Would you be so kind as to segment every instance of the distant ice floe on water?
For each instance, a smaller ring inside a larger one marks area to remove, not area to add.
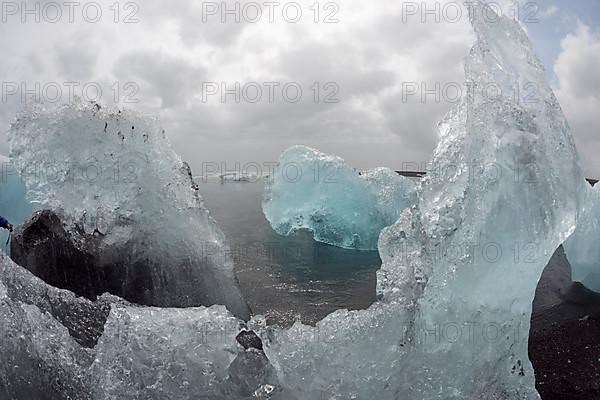
[[[234,171],[236,172],[218,173],[208,173],[204,175],[194,177],[194,180],[198,182],[209,183],[226,183],[230,182],[243,183],[259,183],[264,179],[270,177],[267,175],[262,175],[254,172]]]
[[[378,168],[358,173],[339,157],[325,154],[305,146],[294,146],[283,153],[271,179],[266,180],[263,201],[263,212],[275,231],[282,235],[289,235],[299,230],[310,230],[317,241],[344,248],[362,250],[376,250],[378,237],[383,228],[393,224],[404,210],[417,202],[415,182],[387,168]]]
[[[431,162],[436,167],[494,163],[506,173],[494,183],[477,176],[449,181],[426,177],[416,190],[419,201],[379,234],[378,247],[383,263],[376,280],[380,300],[364,311],[337,310],[313,327],[297,323],[289,329],[267,326],[259,315],[246,324],[222,306],[177,308],[142,307],[109,296],[94,301],[77,298],[70,292],[50,287],[0,254],[0,284],[0,395],[4,398],[25,399],[63,396],[72,399],[233,399],[312,400],[316,399],[441,400],[539,400],[527,346],[532,302],[538,280],[554,251],[573,233],[584,198],[584,181],[578,157],[567,123],[525,33],[518,23],[505,17],[494,19],[478,5],[469,11],[477,39],[466,61],[465,75],[477,88],[492,83],[502,88],[500,99],[492,103],[477,91],[448,114],[439,125],[441,139]],[[132,243],[126,256],[145,261],[160,260],[159,277],[178,285],[172,278],[188,279],[179,273],[196,268],[198,242],[209,239],[221,245],[225,238],[203,206],[187,166],[175,155],[155,120],[132,112],[109,112],[89,104],[76,103],[62,108],[36,108],[21,115],[10,132],[11,156],[20,161],[61,159],[80,165],[91,160],[112,165],[134,160],[139,169],[136,182],[78,179],[57,185],[26,180],[28,195],[44,206],[67,210],[66,226],[72,223],[103,232],[112,243]],[[231,281],[233,266],[210,259],[202,273],[213,272],[224,279],[207,279],[208,290],[234,311],[240,304]],[[535,164],[540,172],[534,182],[514,179],[515,166]],[[249,342],[261,342],[246,349],[234,342],[234,337],[244,325],[260,335]],[[526,90],[515,97],[514,86],[530,83],[537,85],[539,102],[525,102]],[[361,178],[346,168],[340,179],[358,189]],[[354,206],[326,190],[323,197],[341,201],[339,213]],[[522,249],[533,244],[536,257],[525,257]],[[296,148],[313,156],[329,158],[307,149]],[[98,337],[97,320],[104,329]],[[347,191],[350,198],[360,191]]]

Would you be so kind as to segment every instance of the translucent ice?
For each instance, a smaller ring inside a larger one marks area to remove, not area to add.
[[[227,182],[247,182],[254,183],[258,182],[261,178],[256,173],[238,172],[228,173],[219,175],[219,178],[222,183]]]
[[[113,399],[153,399],[160,400],[190,398],[218,400],[245,399],[244,393],[252,392],[275,382],[270,375],[270,365],[262,353],[249,354],[235,341],[241,322],[222,306],[177,309],[134,306],[114,297],[106,296],[94,302],[76,296],[70,292],[49,286],[0,252],[0,370],[0,398],[15,400],[48,399],[98,400]]]
[[[596,185],[594,188],[586,187],[585,196],[585,201],[582,215],[578,222],[576,230],[564,244],[565,251],[572,268],[572,280],[581,282],[590,289],[600,293],[600,245],[599,241],[600,237],[600,185]]]
[[[6,217],[14,226],[23,222],[31,215],[32,206],[26,199],[26,192],[25,185],[20,178],[17,168],[7,157],[0,155],[0,216]],[[6,230],[0,230],[0,245],[6,242],[8,233]]]
[[[394,223],[398,218],[403,209],[414,204],[416,200],[415,184],[407,178],[400,176],[390,169],[382,168],[373,169],[360,174],[349,166],[339,157],[325,154],[306,146],[294,146],[284,152],[281,157],[272,177],[265,184],[263,203],[263,211],[275,231],[282,235],[288,235],[300,229],[306,229],[312,231],[315,240],[340,247],[363,250],[376,250],[380,230]]]
[[[249,311],[236,284],[231,259],[223,256],[227,251],[224,235],[204,206],[188,164],[182,161],[172,149],[163,129],[154,118],[126,110],[108,110],[80,100],[68,105],[48,107],[33,103],[14,121],[8,136],[12,156],[19,166],[27,188],[28,195],[38,208],[62,208],[66,217],[65,226],[80,226],[85,232],[102,238],[101,255],[109,263],[115,259],[125,264],[123,268],[146,267],[153,306],[190,306],[224,304],[239,317],[248,318]]]
[[[381,301],[364,311],[337,311],[313,327],[297,324],[289,330],[266,330],[262,335],[270,340],[265,350],[278,371],[282,383],[292,394],[301,399],[325,398],[430,399],[540,399],[534,387],[534,374],[528,358],[527,341],[532,302],[537,284],[543,269],[556,249],[574,230],[584,182],[575,146],[559,104],[546,81],[545,73],[519,23],[504,17],[490,18],[492,11],[477,4],[470,12],[477,40],[466,61],[466,79],[475,85],[475,92],[448,115],[440,125],[441,140],[432,160],[433,170],[445,170],[447,165],[460,166],[453,177],[430,175],[421,183],[418,206],[405,210],[397,223],[383,230],[379,244],[383,265],[377,279]],[[481,89],[490,85],[500,88],[498,98],[491,102]],[[536,102],[531,101],[531,91],[515,91],[514,86],[529,89],[536,88]]]
[[[94,400],[111,399],[150,399],[162,400],[187,398],[210,399],[228,399],[226,391],[229,367],[237,353],[235,337],[238,331],[238,321],[222,306],[207,308],[171,309],[124,307],[113,307],[103,335],[95,349],[96,353],[95,360],[89,371],[90,382],[94,388]]]
[[[85,379],[82,372],[92,361],[91,351],[79,345],[66,326],[73,328],[72,334],[80,339],[90,337],[85,332],[86,326],[93,330],[94,323],[85,323],[94,320],[98,314],[90,301],[76,298],[73,294],[50,287],[14,263],[0,251],[0,359],[0,399],[89,399]],[[71,322],[78,321],[78,327]]]
[[[408,208],[380,234],[378,246],[383,264],[378,276],[379,301],[366,310],[334,312],[313,327],[298,323],[289,329],[267,327],[256,317],[248,325],[259,332],[277,378],[270,376],[264,358],[245,355],[232,339],[240,323],[222,307],[183,309],[161,309],[114,305],[102,336],[94,350],[83,349],[56,318],[42,309],[43,296],[35,296],[36,304],[16,299],[14,285],[0,279],[0,320],[3,324],[0,373],[9,396],[21,389],[35,399],[48,374],[38,372],[31,365],[55,372],[59,379],[51,381],[51,389],[66,385],[72,389],[62,392],[73,398],[84,398],[83,392],[96,399],[176,399],[183,398],[244,399],[247,393],[277,400],[349,399],[414,400],[539,400],[527,351],[531,305],[539,276],[557,247],[573,232],[583,200],[584,182],[578,158],[568,126],[522,28],[505,17],[496,20],[479,6],[470,11],[477,40],[466,62],[466,78],[478,88],[491,84],[500,86],[500,96],[492,103],[477,90],[440,123],[442,138],[432,161],[433,169],[443,171],[448,164],[461,166],[453,177],[429,175],[418,188],[419,204]],[[185,196],[189,183],[174,172],[182,166],[176,157],[162,156],[156,165],[150,161],[140,164],[151,171],[141,175],[141,185],[126,185],[120,190],[91,183],[97,198],[72,182],[64,182],[65,192],[50,184],[29,183],[40,201],[67,208],[76,218],[107,209],[103,217],[87,227],[97,227],[116,240],[133,234],[113,232],[116,217],[129,216],[136,228],[158,228],[173,221],[196,241],[203,236],[185,225],[198,222],[199,199]],[[122,147],[142,150],[147,138],[135,136],[150,131],[148,153],[153,161],[165,145],[155,129],[136,119],[135,133],[103,128],[124,118],[82,105],[59,110],[60,118],[43,109],[16,123],[11,140],[15,153],[27,161],[36,160],[33,151],[55,150],[58,156],[81,162],[75,155],[121,161]],[[156,245],[178,263],[181,247],[171,239],[188,240],[168,227],[167,246]],[[311,192],[308,200],[317,205],[321,189],[325,200],[346,202],[323,188]],[[350,187],[358,187],[348,167],[339,179]],[[287,188],[305,201],[305,184]],[[538,102],[531,102],[528,83],[535,85]],[[153,230],[143,229],[153,246],[158,241]],[[19,367],[27,371],[23,381],[13,380]],[[75,135],[65,125],[82,135],[83,146],[74,143]],[[319,177],[329,171],[315,164]],[[205,235],[215,224],[199,227]],[[254,393],[250,376],[257,376]],[[185,256],[197,254],[184,247]],[[104,152],[89,154],[99,147]]]

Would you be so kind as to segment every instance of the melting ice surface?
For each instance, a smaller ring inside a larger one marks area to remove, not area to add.
[[[581,282],[590,289],[600,293],[600,246],[598,242],[600,235],[600,185],[596,185],[594,188],[586,187],[584,208],[576,229],[569,239],[565,242],[564,246],[566,254],[572,269],[572,280]]]
[[[266,352],[278,371],[283,385],[297,398],[416,399],[540,399],[534,387],[534,373],[528,358],[527,342],[532,301],[541,272],[556,249],[574,230],[584,182],[577,153],[565,119],[525,33],[517,22],[504,17],[493,23],[487,22],[479,5],[471,11],[477,40],[466,61],[466,79],[481,88],[490,83],[501,86],[503,96],[491,103],[475,90],[473,98],[463,100],[440,124],[441,139],[432,162],[435,169],[443,170],[445,165],[484,166],[494,165],[502,174],[500,179],[489,180],[483,172],[473,175],[466,172],[451,181],[430,176],[421,183],[418,206],[405,211],[394,225],[383,230],[379,240],[379,251],[384,263],[378,275],[378,290],[383,299],[365,311],[332,313],[314,328],[297,324],[289,330],[272,330]],[[514,96],[514,84],[521,86],[534,83],[538,89],[538,103]],[[515,168],[533,166],[537,172],[535,179],[514,178]],[[535,258],[525,257],[523,251],[535,247]]]
[[[26,387],[26,399],[43,392],[41,388],[66,386],[71,399],[181,399],[185,398],[244,399],[252,396],[276,399],[398,399],[405,400],[539,399],[527,353],[527,341],[532,300],[540,274],[557,247],[572,233],[581,204],[584,182],[574,144],[563,115],[522,28],[506,17],[492,23],[488,10],[484,19],[480,8],[474,8],[472,18],[477,40],[466,62],[466,79],[480,86],[493,82],[500,85],[505,96],[495,103],[486,102],[479,93],[465,100],[440,123],[442,138],[433,158],[434,166],[496,164],[503,175],[492,182],[483,175],[464,174],[450,181],[430,176],[420,185],[418,205],[404,211],[396,222],[381,233],[378,246],[384,264],[378,275],[379,301],[366,310],[349,312],[342,310],[329,315],[315,327],[298,324],[287,330],[264,326],[259,316],[248,324],[262,336],[274,374],[258,355],[235,348],[230,334],[212,335],[201,341],[195,333],[208,325],[218,332],[235,332],[237,321],[222,307],[179,309],[136,307],[127,304],[113,306],[102,336],[94,348],[82,348],[47,310],[45,301],[62,298],[65,305],[74,308],[77,301],[25,273],[18,281],[6,278],[20,269],[9,260],[1,257],[0,306],[2,373],[0,383],[17,393]],[[92,150],[105,141],[103,127],[89,126],[95,120],[86,107],[77,105],[68,112],[55,114],[36,110],[26,120],[43,145],[34,144],[33,134],[12,143],[15,154],[26,159],[33,158],[28,146],[38,153],[53,148],[61,158]],[[73,186],[67,188],[68,197],[38,185],[27,186],[55,203],[74,210],[81,201],[90,212],[105,204],[120,205],[130,196],[140,196],[133,186],[111,194],[100,204]],[[151,146],[149,159],[159,164],[151,173],[156,180],[181,164]],[[76,143],[74,134],[44,136],[50,127],[70,122],[77,125],[86,145],[69,151]],[[170,211],[140,198],[139,208],[126,208],[135,216],[148,206],[152,217],[162,222],[174,217]],[[533,103],[514,97],[514,85],[537,84],[539,102]],[[515,166],[537,165],[536,180],[514,179]],[[123,154],[119,140],[110,138],[108,152],[93,156],[108,157]],[[206,220],[187,220],[205,232],[215,228]],[[530,258],[515,250],[534,244],[536,257]],[[170,196],[176,209],[182,204],[177,191]],[[147,129],[160,144],[160,131]],[[178,220],[177,229],[188,229],[184,220]],[[136,120],[136,130],[150,121]],[[156,196],[167,195],[160,184]],[[32,292],[36,295],[24,299],[21,295]],[[23,380],[13,380],[23,370]],[[117,116],[105,116],[115,123]],[[189,207],[198,209],[194,200]]]
[[[376,250],[379,234],[384,227],[391,225],[396,221],[404,209],[416,204],[416,192],[415,183],[408,178],[400,176],[392,170],[385,168],[372,169],[360,174],[349,166],[339,157],[325,154],[305,146],[293,146],[282,154],[272,177],[266,181],[263,203],[263,212],[276,232],[286,236],[300,229],[310,230],[317,241],[348,249]]]
[[[240,399],[245,385],[229,369],[249,357],[244,353],[238,354],[234,338],[238,331],[239,321],[222,306],[189,308],[183,309],[141,307],[128,304],[117,298],[108,297],[103,301],[113,304],[107,321],[102,304],[78,297],[70,292],[51,287],[11,261],[7,256],[0,252],[0,321],[2,340],[0,348],[0,398],[13,400],[52,399],[92,400],[125,399],[171,400],[188,399]],[[73,337],[90,337],[94,329],[104,324],[102,335],[94,346],[84,345]],[[248,367],[251,371],[246,375],[251,376],[260,365],[250,361]]]
[[[8,138],[12,157],[20,167],[29,198],[40,208],[60,208],[66,213],[68,226],[80,225],[89,234],[99,231],[102,235],[101,255],[107,264],[116,258],[124,262],[125,269],[146,268],[145,276],[151,281],[152,305],[169,306],[191,306],[223,304],[241,318],[249,318],[249,312],[235,281],[232,261],[219,256],[227,249],[224,235],[205,208],[192,177],[190,167],[177,156],[157,120],[131,111],[109,110],[80,100],[68,105],[47,107],[34,103],[13,122]],[[125,277],[128,271],[120,273]]]

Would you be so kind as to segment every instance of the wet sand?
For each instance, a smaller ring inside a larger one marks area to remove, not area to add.
[[[561,249],[558,250],[540,280],[534,303],[529,343],[529,351],[536,377],[536,387],[543,400],[600,400],[600,294],[588,290],[579,283],[572,283],[570,277],[570,267]]]

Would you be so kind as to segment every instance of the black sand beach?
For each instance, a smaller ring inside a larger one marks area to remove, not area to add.
[[[572,283],[570,277],[570,268],[561,247],[557,252],[546,269],[538,287],[534,303],[529,343],[529,351],[536,377],[536,387],[543,400],[600,400],[600,295],[587,289],[579,283]]]

